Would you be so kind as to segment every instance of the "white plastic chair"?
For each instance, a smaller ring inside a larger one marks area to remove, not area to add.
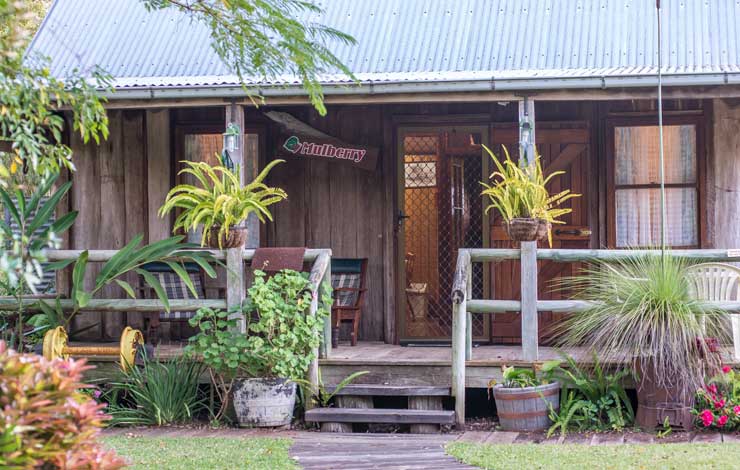
[[[698,299],[710,301],[740,301],[740,268],[732,265],[721,263],[703,263],[689,267],[687,273],[694,289],[694,294]],[[731,314],[731,321],[734,351],[734,359],[740,359],[740,314]]]

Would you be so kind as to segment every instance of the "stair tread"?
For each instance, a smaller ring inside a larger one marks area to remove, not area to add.
[[[451,391],[450,387],[436,386],[396,386],[377,384],[350,384],[339,391],[335,395],[349,396],[347,395],[362,396],[451,396]],[[337,386],[328,386],[326,388],[329,393],[333,393]]]
[[[409,424],[454,424],[454,411],[442,410],[391,409],[366,408],[315,408],[305,412],[305,420],[312,422],[341,422],[364,423]]]

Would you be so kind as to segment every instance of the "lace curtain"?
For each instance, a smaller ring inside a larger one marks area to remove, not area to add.
[[[615,127],[615,191],[617,247],[659,246],[660,242],[661,209],[660,204],[660,182],[659,135],[657,126]],[[667,225],[666,224],[667,245],[677,247],[698,246],[698,209],[696,161],[696,131],[693,125],[664,126],[664,143]]]

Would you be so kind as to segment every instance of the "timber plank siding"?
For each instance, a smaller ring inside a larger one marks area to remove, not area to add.
[[[273,169],[269,183],[287,190],[288,200],[274,206],[275,222],[265,224],[263,246],[303,246],[332,249],[334,257],[368,258],[367,291],[359,333],[360,341],[398,341],[397,316],[403,314],[405,299],[397,297],[399,258],[397,237],[399,200],[397,175],[397,130],[398,126],[488,125],[491,144],[507,142],[506,126],[516,128],[518,104],[481,102],[331,105],[323,118],[307,105],[245,107],[245,127],[260,129],[264,145],[259,146],[261,167],[275,157],[279,134],[277,126],[261,114],[269,110],[287,112],[319,130],[344,141],[378,148],[380,152],[377,168],[368,172],[332,161],[294,159]],[[110,110],[111,137],[100,146],[82,143],[78,133],[67,134],[78,170],[73,176],[74,184],[65,210],[81,211],[65,246],[71,249],[118,249],[140,231],[151,242],[169,235],[172,218],[158,218],[157,210],[175,180],[176,162],[184,158],[177,131],[181,126],[223,130],[225,104],[206,107],[184,107],[181,102],[174,108]],[[609,220],[606,179],[606,119],[655,116],[655,100],[571,101],[537,101],[538,141],[554,135],[547,157],[563,154],[563,162],[570,162],[569,173],[558,186],[572,185],[576,174],[585,175],[578,190],[588,195],[574,202],[577,212],[566,228],[590,227],[592,236],[566,242],[592,248],[606,247]],[[733,248],[740,246],[740,229],[735,222],[740,213],[736,192],[740,179],[737,161],[740,109],[737,99],[666,99],[666,115],[701,115],[707,127],[706,170],[702,200],[702,247]],[[519,295],[519,275],[514,263],[503,262],[489,267],[490,292],[516,301]],[[117,337],[123,321],[138,326],[142,314],[134,313],[88,332],[86,339]],[[503,321],[508,314],[500,314],[493,329],[493,340],[518,342],[518,331],[507,332]],[[86,313],[77,320],[77,327],[102,322],[100,313]],[[492,216],[488,245],[500,246],[498,221]],[[578,161],[565,145],[582,144],[585,132],[588,144]],[[124,295],[116,286],[105,293],[122,299]],[[545,291],[549,285],[543,270],[539,282]],[[556,293],[542,292],[542,299],[557,298]],[[98,268],[92,265],[89,272],[94,276]],[[58,287],[64,292],[64,281]]]

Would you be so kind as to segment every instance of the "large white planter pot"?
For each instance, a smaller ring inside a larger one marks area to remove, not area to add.
[[[296,395],[296,383],[286,379],[274,378],[256,378],[254,379],[237,379],[232,390],[232,400],[239,425],[245,427],[272,427],[289,425],[292,419]]]

